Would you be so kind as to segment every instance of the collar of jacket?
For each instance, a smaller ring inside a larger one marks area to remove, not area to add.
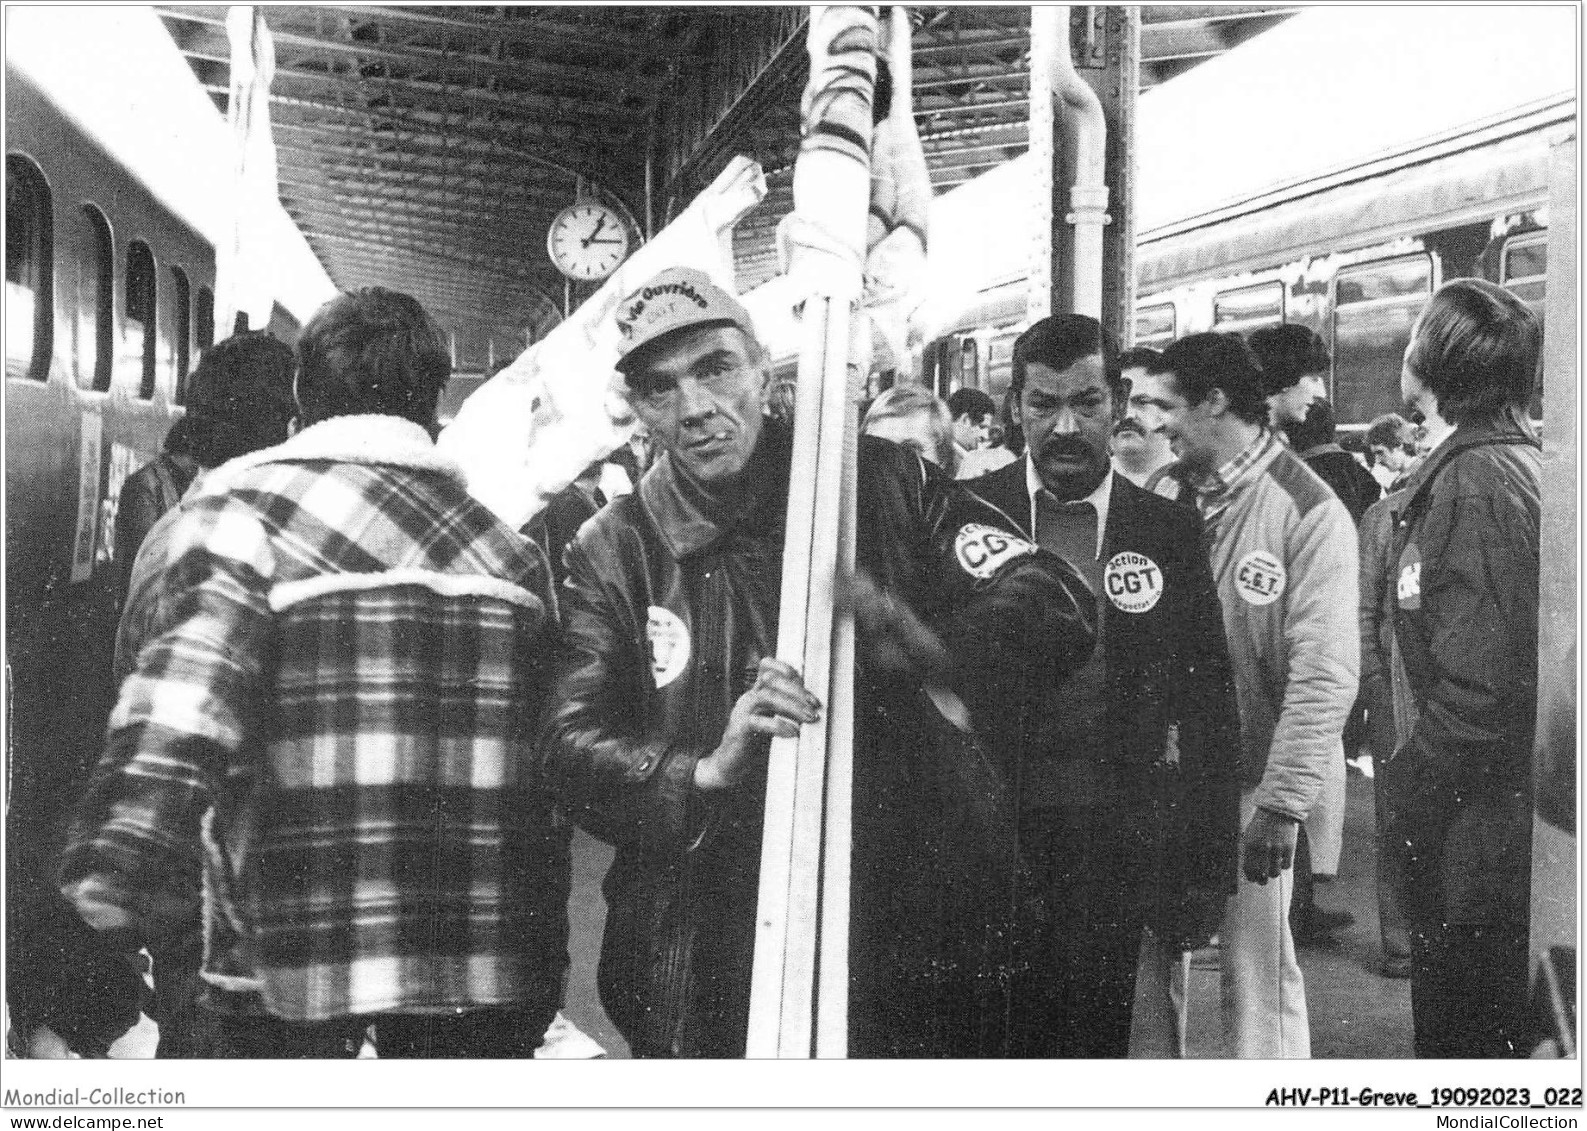
[[[1346,450],[1336,442],[1330,442],[1312,446],[1304,451],[1296,453],[1303,461],[1319,455],[1337,452],[1342,453]]]
[[[1463,422],[1434,450],[1402,485],[1407,502],[1402,512],[1409,512],[1413,501],[1425,492],[1442,467],[1458,453],[1475,447],[1497,444],[1519,444],[1541,449],[1541,442],[1522,409],[1511,407],[1491,417]]]
[[[335,416],[304,429],[283,443],[241,456],[216,468],[204,477],[202,490],[205,495],[224,491],[231,480],[241,473],[266,464],[285,462],[328,461],[403,468],[441,474],[466,487],[466,476],[460,465],[439,453],[427,430],[415,423],[389,414]]]
[[[786,504],[792,433],[784,426],[769,417],[742,476],[731,493],[715,493],[681,471],[666,452],[641,480],[638,489],[640,499],[669,552],[677,561],[706,549],[738,527],[753,527],[780,519]]]

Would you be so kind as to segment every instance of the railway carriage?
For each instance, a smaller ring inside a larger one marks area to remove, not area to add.
[[[1361,433],[1377,414],[1399,409],[1398,372],[1414,318],[1430,293],[1450,278],[1476,276],[1507,286],[1542,315],[1547,287],[1547,196],[1551,145],[1575,120],[1570,100],[1555,100],[1461,132],[1307,180],[1142,234],[1137,241],[1137,293],[1132,344],[1160,348],[1189,333],[1212,330],[1240,332],[1287,322],[1307,325],[1327,342],[1334,362],[1328,385],[1342,434]],[[943,396],[962,385],[980,388],[1000,399],[1008,388],[1013,341],[1025,325],[1026,284],[1022,273],[992,280],[930,331],[923,358],[923,379]],[[995,250],[984,257],[990,263],[1007,262],[1008,252]],[[1006,205],[989,199],[977,205],[993,214]]]

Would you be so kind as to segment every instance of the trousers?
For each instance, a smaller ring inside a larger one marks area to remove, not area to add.
[[[1187,991],[1191,954],[1158,938],[1148,929],[1142,936],[1130,1030],[1128,1055],[1132,1059],[1184,1059],[1187,1055],[1188,1003]]]
[[[1237,862],[1237,887],[1228,904],[1220,930],[1220,995],[1226,1057],[1245,1059],[1308,1059],[1310,1055],[1309,1027],[1303,975],[1298,963],[1289,924],[1289,910],[1293,893],[1293,871],[1287,868],[1279,877],[1259,884],[1247,880]],[[1242,830],[1255,811],[1253,790],[1245,790],[1240,801]]]
[[[1468,925],[1412,922],[1410,932],[1411,954],[1411,989],[1415,1050],[1418,1058],[1512,1058],[1529,1056],[1532,1046],[1528,1022],[1528,927],[1523,924]]]

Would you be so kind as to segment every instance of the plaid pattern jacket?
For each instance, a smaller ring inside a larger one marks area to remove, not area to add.
[[[540,672],[555,630],[555,600],[543,554],[467,495],[459,469],[439,455],[422,429],[393,417],[340,417],[216,470],[188,497],[167,533],[144,644],[111,719],[107,744],[63,863],[63,890],[81,906],[121,907],[146,932],[192,899],[181,887],[197,842],[204,857],[205,977],[212,1004],[306,1021],[353,1015],[544,1003],[557,995],[566,961],[567,841],[534,774],[529,743],[543,688]]]

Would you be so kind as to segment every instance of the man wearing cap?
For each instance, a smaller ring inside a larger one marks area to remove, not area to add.
[[[610,504],[582,528],[567,552],[563,643],[543,746],[546,773],[575,820],[618,850],[605,886],[609,909],[599,973],[602,1002],[637,1056],[723,1057],[744,1055],[756,921],[768,740],[821,720],[823,708],[791,666],[774,658],[792,440],[788,428],[766,416],[770,369],[745,308],[697,270],[666,269],[619,305],[620,360],[628,398],[662,453],[634,492]],[[1022,686],[1022,671],[995,679],[999,648],[1045,679],[1062,673],[1091,647],[1079,580],[1062,563],[1013,538],[976,548],[974,573],[941,550],[974,526],[972,508],[916,456],[884,440],[861,437],[858,496],[861,657],[857,669],[849,1054],[946,1056],[982,1030],[951,1005],[976,959],[954,950],[929,894],[987,888],[987,882],[945,887],[997,835],[978,822],[985,794],[955,788],[966,766],[935,759],[934,721],[920,675],[957,689],[972,718],[994,715],[998,684]],[[979,829],[966,840],[949,831]]]
[[[1013,529],[1073,563],[1091,586],[1101,645],[1068,680],[1041,688],[1023,710],[1026,722],[1016,739],[1020,841],[1032,878],[1055,912],[1051,924],[1020,922],[1024,960],[1014,985],[1014,1054],[1045,1057],[1122,1057],[1127,1054],[1142,927],[1151,928],[1152,968],[1208,940],[1232,891],[1238,796],[1234,763],[1238,726],[1219,601],[1195,511],[1150,493],[1113,471],[1108,448],[1125,396],[1113,346],[1095,319],[1069,313],[1041,319],[1013,344],[1011,391],[1028,445],[1026,457],[965,486],[1015,521]]]

